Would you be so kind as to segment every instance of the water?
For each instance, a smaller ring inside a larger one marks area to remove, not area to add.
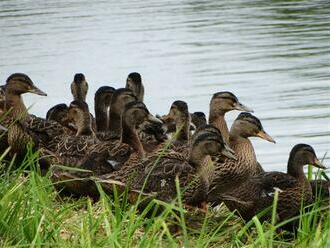
[[[285,170],[288,154],[294,144],[304,142],[312,145],[321,159],[330,148],[330,3],[326,1],[246,1],[242,0],[214,1],[86,1],[0,0],[0,79],[3,83],[12,72],[26,72],[40,88],[48,93],[48,97],[24,96],[27,105],[33,105],[31,112],[43,117],[52,105],[62,102],[69,103],[71,99],[69,87],[75,72],[84,72],[90,85],[88,101],[92,105],[94,92],[102,85],[123,86],[128,73],[134,71],[140,72],[144,78],[146,96],[144,100],[152,113],[167,113],[171,102],[178,99],[187,101],[191,111],[208,111],[208,105],[212,94],[218,91],[229,90],[236,94],[243,103],[253,108],[263,124],[266,131],[276,139],[277,145],[258,139],[253,139],[258,158],[266,170]],[[236,116],[236,112],[227,115],[230,124]],[[325,163],[330,166],[329,154]]]

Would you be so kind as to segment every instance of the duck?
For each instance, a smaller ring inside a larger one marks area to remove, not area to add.
[[[139,101],[143,102],[144,100],[144,86],[142,82],[142,78],[140,74],[137,72],[133,72],[129,74],[127,78],[125,88],[132,90],[133,92],[136,96]]]
[[[206,116],[205,113],[204,113],[200,111],[196,112],[190,114],[191,117],[191,121],[193,125],[194,125],[196,129],[207,124]]]
[[[71,84],[71,91],[73,98],[73,100],[77,100],[86,102],[86,98],[88,90],[88,84],[83,73],[76,73],[74,76],[73,82]]]
[[[144,121],[148,119],[153,118],[144,104],[139,101],[130,102],[126,104],[122,116],[122,124],[120,138],[106,141],[99,140],[97,136],[93,131],[91,127],[91,121],[89,117],[89,112],[88,105],[84,102],[78,101],[74,101],[70,104],[69,111],[69,116],[78,128],[75,136],[69,136],[59,137],[53,142],[58,145],[55,151],[56,155],[57,163],[91,170],[93,174],[104,174],[120,168],[122,164],[127,162],[132,163],[134,159],[140,159],[145,157],[145,152],[137,134],[136,128]]]
[[[241,186],[248,177],[252,175],[257,175],[260,171],[253,146],[249,138],[252,137],[258,137],[269,142],[275,143],[275,141],[264,129],[259,119],[255,116],[247,112],[243,112],[236,118],[230,130],[229,143],[229,147],[234,150],[237,158],[237,161],[229,159],[225,159],[224,161],[220,161],[214,164],[215,169],[208,196],[210,202],[214,205],[219,204],[218,197],[221,194],[241,187]]]
[[[230,111],[235,110],[239,111],[250,112],[252,113],[254,111],[252,109],[242,104],[238,99],[233,93],[226,91],[222,91],[224,92],[218,92],[214,94],[213,95],[210,101],[209,116],[209,124],[211,124],[216,127],[220,130],[225,142],[229,143],[229,131],[225,118],[225,114]]]
[[[120,88],[116,89],[112,96],[111,103],[111,105],[109,117],[109,129],[111,133],[111,137],[119,139],[121,134],[122,120],[122,114],[125,108],[125,105],[131,102],[134,102],[138,100],[132,90],[124,88]]]
[[[99,132],[108,132],[109,128],[109,119],[110,109],[112,97],[115,91],[115,88],[108,86],[101,86],[96,92],[94,98],[95,122],[96,120],[96,131]]]
[[[164,127],[162,123],[160,123],[145,121],[140,127],[138,131],[139,135],[145,150],[149,153],[154,151],[158,146],[160,144],[167,140],[167,136],[165,133]],[[125,88],[132,90],[133,94],[137,97],[137,99],[143,102],[144,98],[144,86],[142,82],[142,78],[140,73],[136,72],[133,72],[128,75],[126,82]]]
[[[169,113],[161,118],[162,121],[166,123],[173,123],[175,126],[176,133],[172,136],[174,136],[172,140],[171,139],[172,144],[171,145],[172,147],[177,146],[181,146],[187,144],[191,136],[190,130],[191,122],[191,117],[188,108],[188,104],[185,102],[180,100],[176,100],[171,105]]]
[[[234,196],[225,194],[222,196],[225,204],[231,210],[237,210],[244,220],[250,220],[252,217],[273,204],[275,191],[278,191],[277,216],[277,221],[279,222],[287,220],[298,215],[302,205],[306,206],[313,203],[313,193],[310,183],[304,173],[303,167],[308,164],[321,169],[326,169],[326,167],[318,160],[313,147],[307,144],[297,144],[292,149],[290,153],[287,165],[287,173],[274,171],[272,172],[264,172],[249,178],[249,187],[245,189],[244,194]]]
[[[23,73],[14,73],[7,78],[5,87],[4,88],[5,93],[4,114],[1,119],[1,124],[9,129],[4,139],[7,140],[7,144],[11,147],[11,157],[15,154],[22,159],[24,158],[26,150],[26,145],[33,142],[31,138],[25,129],[25,125],[29,123],[29,122],[33,122],[34,116],[29,115],[28,111],[22,99],[22,95],[26,93],[30,93],[43,96],[47,96],[47,94],[35,86],[33,82],[30,77]]]
[[[71,130],[73,135],[76,131],[76,127],[69,121],[68,115],[69,107],[64,103],[60,103],[50,108],[46,114],[46,120],[49,121],[55,121],[65,127],[69,130]]]
[[[75,156],[76,161],[68,161],[76,165],[72,165],[85,171],[71,172],[71,173],[56,167],[53,168],[53,180],[58,183],[64,181],[68,176],[71,178],[87,178],[91,176],[95,176],[114,173],[122,167],[137,164],[141,159],[145,158],[145,152],[137,134],[136,127],[146,119],[153,118],[144,104],[139,101],[135,101],[126,104],[122,117],[122,128],[120,140],[104,142],[98,142],[94,140],[90,141],[92,143],[87,145],[85,140],[85,145],[78,148],[76,139],[82,137],[81,134],[75,137],[71,137],[70,144],[62,144],[60,149],[56,152],[58,161],[52,161],[58,164],[66,164],[71,154]],[[69,192],[80,195],[88,195],[88,191],[84,190],[86,187],[84,181],[74,182],[60,183],[61,188],[65,188]],[[82,116],[81,107],[77,106],[72,106],[71,113],[76,109],[76,112],[73,113]],[[85,120],[87,120],[88,110],[84,108]],[[85,132],[87,141],[91,130],[89,127],[89,132]],[[76,153],[79,153],[79,157],[77,161]],[[80,123],[84,123],[83,121],[78,122],[78,127]],[[80,130],[86,130],[84,127]]]
[[[208,180],[209,175],[205,174],[203,169],[205,157],[209,155],[213,156],[220,154],[235,159],[235,155],[229,150],[225,149],[225,144],[220,136],[211,132],[204,131],[204,133],[198,136],[191,145],[188,158],[179,153],[172,151],[167,154],[151,156],[144,160],[134,168],[126,171],[119,171],[115,174],[101,176],[99,181],[106,192],[111,191],[111,187],[113,181],[118,181],[122,182],[130,189],[137,190],[147,194],[156,194],[157,199],[167,202],[171,202],[177,198],[177,193],[175,180],[178,178],[184,204],[188,206],[205,208],[209,183]]]

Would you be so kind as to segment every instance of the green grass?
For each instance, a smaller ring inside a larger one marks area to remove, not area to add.
[[[138,203],[134,205],[128,203],[127,194],[115,193],[113,197],[109,197],[99,188],[101,196],[99,202],[93,202],[88,198],[73,199],[68,197],[62,197],[54,188],[49,176],[41,176],[36,164],[38,154],[29,152],[19,169],[14,169],[13,163],[7,163],[3,161],[4,156],[0,156],[0,247],[7,247],[150,247],[280,247],[330,247],[330,221],[329,200],[323,203],[317,200],[308,213],[302,209],[299,218],[299,228],[297,233],[289,235],[279,229],[283,223],[275,223],[276,204],[271,208],[272,218],[270,222],[263,222],[257,217],[246,223],[222,206],[216,210],[211,210],[205,214],[198,211],[187,212],[182,206],[180,194],[173,204],[161,202],[154,200],[142,210],[138,208]],[[161,206],[163,210],[161,214],[156,214],[156,209]]]

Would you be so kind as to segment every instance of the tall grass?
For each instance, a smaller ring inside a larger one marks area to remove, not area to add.
[[[272,221],[263,223],[257,215],[250,222],[245,222],[222,206],[216,210],[210,210],[205,213],[196,210],[187,212],[182,206],[181,195],[172,203],[166,203],[155,200],[151,201],[143,210],[139,208],[140,201],[133,205],[128,203],[128,192],[119,193],[115,189],[112,198],[105,194],[99,184],[100,197],[99,201],[95,202],[88,198],[75,199],[68,197],[62,197],[55,189],[49,175],[41,176],[37,164],[38,154],[29,151],[26,157],[19,168],[14,169],[13,162],[6,162],[0,157],[1,170],[0,185],[0,246],[5,247],[145,247],[271,247],[330,247],[330,219],[329,202],[323,202],[319,199],[311,206],[309,212],[302,208],[300,216],[287,220],[283,223],[276,223],[276,201],[270,210],[272,214]],[[289,234],[282,230],[282,225],[294,220],[298,220],[300,224],[296,234]],[[162,206],[162,213],[156,210]]]

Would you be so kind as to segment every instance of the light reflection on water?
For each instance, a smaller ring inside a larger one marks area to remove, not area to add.
[[[8,75],[18,71],[27,73],[49,96],[45,98],[30,95],[25,97],[28,106],[33,104],[32,112],[42,116],[55,103],[71,101],[69,88],[74,72],[84,72],[90,84],[88,102],[93,103],[93,93],[102,85],[123,86],[128,72],[139,71],[144,79],[146,91],[146,103],[152,112],[162,113],[167,112],[172,101],[179,99],[187,101],[191,111],[207,111],[211,95],[217,91],[228,90],[234,92],[243,103],[254,108],[256,115],[261,119],[265,129],[277,140],[276,146],[261,140],[253,139],[258,158],[266,169],[284,169],[291,147],[297,143],[310,143],[321,157],[330,147],[330,14],[330,7],[328,1],[207,1],[72,1],[13,0],[7,1],[0,0],[0,78],[3,83]],[[238,113],[229,113],[227,118],[230,124]],[[328,155],[326,165],[330,161]]]

